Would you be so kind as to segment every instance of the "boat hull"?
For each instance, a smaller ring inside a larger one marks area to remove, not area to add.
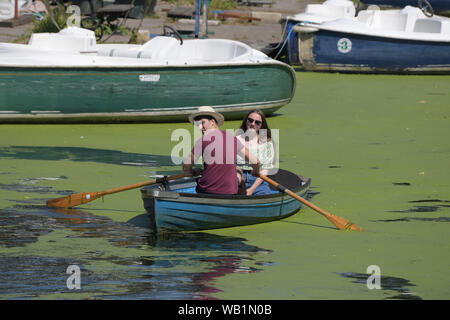
[[[300,33],[299,55],[304,68],[309,71],[323,71],[369,73],[416,74],[450,74],[450,42],[440,42],[397,39],[323,30],[319,30],[316,32]]]
[[[111,68],[100,67],[96,68],[75,67],[71,68],[49,67],[32,68],[28,67],[0,67],[0,123],[59,123],[82,122],[161,122],[186,121],[188,115],[201,106],[207,105],[215,108],[228,119],[242,118],[248,111],[257,107],[269,115],[291,101],[295,91],[295,72],[290,66],[276,62],[270,63],[211,66]]]
[[[150,217],[153,229],[158,233],[163,232],[195,231],[249,225],[282,219],[294,214],[301,209],[302,203],[286,194],[278,192],[270,195],[260,196],[201,195],[192,193],[167,191],[162,191],[160,187],[154,187],[141,189],[144,206]],[[300,196],[305,196],[310,184],[310,179],[304,178],[304,184],[299,188],[292,190]]]

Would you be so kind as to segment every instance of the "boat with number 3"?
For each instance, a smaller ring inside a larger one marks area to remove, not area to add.
[[[369,73],[415,74],[450,74],[450,18],[435,15],[431,6],[425,5],[418,7],[406,6],[402,9],[392,9],[382,10],[376,5],[368,6],[366,10],[356,10],[353,2],[349,0],[328,0],[321,4],[311,4],[307,6],[305,12],[292,16],[287,17],[285,24],[288,36],[285,41],[287,42],[288,61],[292,64],[300,63],[307,71],[319,71]],[[424,4],[428,4],[427,0],[422,0]],[[374,2],[370,0],[366,3]]]

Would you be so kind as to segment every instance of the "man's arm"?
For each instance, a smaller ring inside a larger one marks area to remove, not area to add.
[[[187,174],[192,175],[193,173],[194,153],[193,155],[192,151],[190,154],[185,160],[182,167],[183,171]]]
[[[198,176],[202,174],[202,168],[198,167],[193,168],[194,160],[195,162],[195,157],[193,153],[191,153],[185,160],[182,167],[184,173],[194,176]]]

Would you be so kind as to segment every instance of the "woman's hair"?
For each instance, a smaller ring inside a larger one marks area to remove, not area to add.
[[[261,126],[258,130],[265,129],[266,133],[265,136],[267,140],[267,141],[271,141],[271,131],[268,125],[265,117],[263,113],[263,112],[258,109],[256,109],[251,111],[244,117],[244,118],[242,123],[239,129],[244,133],[247,131],[247,120],[251,113],[256,113],[259,115],[260,115],[262,122]]]

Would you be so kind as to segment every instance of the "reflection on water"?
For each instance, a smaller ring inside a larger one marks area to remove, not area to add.
[[[243,238],[222,236],[205,233],[168,234],[158,237],[150,233],[149,229],[134,220],[126,223],[114,221],[104,216],[98,216],[82,210],[56,210],[37,205],[26,204],[0,210],[0,246],[6,250],[0,250],[0,298],[5,299],[12,298],[16,299],[51,296],[62,297],[66,294],[80,294],[83,298],[118,299],[212,299],[211,294],[218,291],[214,286],[214,279],[233,273],[249,273],[261,271],[256,266],[266,263],[256,259],[257,254],[271,252],[261,248],[246,244]],[[75,292],[66,288],[67,275],[66,270],[71,263],[80,266],[82,279],[82,289]],[[74,239],[89,239],[90,243],[89,247],[71,247],[68,252],[52,252],[51,245],[56,242],[61,248]],[[22,250],[8,251],[18,247],[22,248],[32,244],[39,245],[39,253],[21,255]],[[55,234],[55,239],[43,241],[41,236]]]
[[[450,222],[450,218],[448,217],[437,217],[433,218],[419,217],[401,217],[403,218],[391,219],[385,219],[375,220],[371,220],[369,221],[380,222],[404,222],[417,221],[436,222]]]
[[[77,162],[93,162],[109,164],[140,166],[174,166],[170,156],[166,156],[145,154],[124,152],[116,150],[98,149],[79,147],[66,147],[44,146],[9,146],[7,147],[0,147],[0,158],[11,159],[34,160],[44,160],[48,161],[63,160],[69,160]]]
[[[449,208],[450,205],[442,203],[449,203],[450,201],[446,200],[432,199],[425,199],[419,200],[408,201],[408,203],[429,203],[433,205],[415,205],[413,208],[405,210],[393,210],[388,212],[405,213],[419,213],[423,214],[436,212],[442,208]],[[406,217],[387,219],[369,220],[375,222],[407,222],[414,221],[437,222],[450,222],[450,217],[410,217],[406,216]]]
[[[422,300],[422,298],[412,293],[408,287],[414,287],[415,285],[408,280],[396,277],[381,275],[381,290],[392,291],[399,293],[395,295],[387,297],[386,299],[416,300]],[[364,274],[352,272],[348,272],[344,273],[337,273],[340,275],[347,278],[354,279],[353,283],[367,284],[368,274]]]
[[[45,193],[67,194],[74,193],[74,191],[70,190],[56,190],[49,186],[31,185],[24,181],[20,181],[19,183],[9,184],[4,184],[0,183],[0,189],[18,192],[33,193],[47,194]]]

